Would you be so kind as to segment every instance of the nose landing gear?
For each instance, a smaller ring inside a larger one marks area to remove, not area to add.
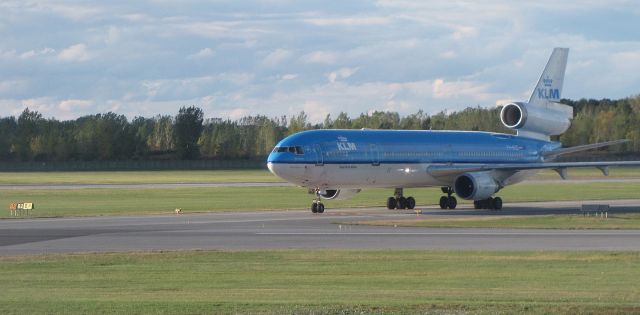
[[[324,205],[321,201],[320,194],[320,189],[316,188],[315,191],[316,198],[314,199],[312,203],[311,208],[312,213],[323,213],[325,209]]]

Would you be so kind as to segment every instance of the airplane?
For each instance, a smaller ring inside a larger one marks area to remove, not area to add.
[[[440,209],[455,209],[457,205],[455,194],[462,199],[473,200],[475,209],[501,210],[504,201],[499,197],[494,197],[502,188],[521,182],[543,169],[554,169],[563,179],[567,179],[567,168],[598,167],[606,177],[610,166],[623,166],[640,165],[640,161],[600,162],[553,162],[560,155],[625,143],[629,140],[620,140],[563,148],[561,143],[549,140],[551,136],[560,135],[569,128],[573,114],[573,108],[560,102],[569,48],[555,48],[552,53],[528,101],[510,103],[502,107],[500,117],[503,125],[517,131],[517,135],[474,131],[388,130],[355,129],[347,130],[328,129],[303,131],[289,136],[279,142],[267,158],[268,169],[277,176],[291,183],[308,188],[310,193],[316,194],[311,206],[312,213],[323,213],[325,209],[322,200],[348,199],[366,188],[393,188],[393,195],[387,198],[387,209],[412,209],[417,205],[413,196],[404,197],[403,188],[428,187],[440,187],[444,195],[439,199]]]

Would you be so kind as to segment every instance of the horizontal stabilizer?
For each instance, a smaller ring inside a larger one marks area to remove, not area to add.
[[[605,142],[584,145],[558,149],[551,151],[544,152],[543,154],[545,158],[553,158],[562,155],[567,154],[595,149],[609,146],[622,144],[631,141],[627,139],[620,139],[622,140],[617,140]]]

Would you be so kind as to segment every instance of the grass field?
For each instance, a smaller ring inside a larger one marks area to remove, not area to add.
[[[2,286],[0,297],[0,314],[138,314],[209,313],[314,314],[422,313],[433,314],[483,314],[616,313],[623,314],[640,312],[640,267],[640,252],[468,252],[434,251],[322,251],[167,252],[112,254],[82,254],[0,258],[0,282]]]
[[[208,183],[231,182],[279,182],[283,181],[266,170],[209,170],[207,171],[131,171],[109,172],[0,172],[0,185],[49,184],[132,184],[155,183]],[[610,177],[604,177],[598,169],[573,169],[569,170],[570,179],[613,178],[640,178],[640,167],[626,167],[624,168],[611,168]],[[553,179],[561,179],[555,171],[546,170],[541,172],[533,178],[538,180]]]
[[[134,184],[157,183],[208,183],[231,182],[278,182],[283,181],[276,177],[267,170],[209,170],[207,171],[125,171],[103,172],[0,172],[0,184],[5,185],[48,184]]]
[[[351,224],[385,226],[412,227],[460,228],[512,228],[535,229],[640,229],[640,213],[621,213],[616,214],[609,214],[607,219],[595,216],[585,217],[579,214],[571,215],[554,215],[511,217],[468,217],[457,219],[436,219],[430,218],[426,219],[419,217],[409,220],[362,221]]]
[[[0,205],[8,205],[12,202],[34,202],[36,207],[32,214],[37,217],[86,216],[171,213],[175,208],[182,208],[184,212],[205,212],[251,210],[296,209],[305,209],[310,205],[312,198],[305,189],[294,187],[218,187],[214,188],[133,189],[86,189],[64,190],[0,190]],[[505,200],[507,208],[509,202],[534,201],[621,199],[640,199],[640,183],[577,183],[572,185],[558,184],[517,184],[516,185],[507,187],[498,194]],[[325,201],[327,209],[343,207],[383,206],[387,198],[393,192],[388,189],[371,189],[363,191],[352,199],[341,201]],[[416,198],[418,205],[435,205],[441,195],[439,188],[425,188],[423,189],[405,189],[405,195],[411,195]],[[9,218],[9,210],[0,211],[0,218]],[[464,204],[469,201],[459,201]]]

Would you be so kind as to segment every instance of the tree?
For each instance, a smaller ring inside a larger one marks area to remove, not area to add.
[[[198,140],[203,130],[203,110],[192,105],[191,107],[184,107],[180,108],[179,112],[175,119],[174,135],[174,139],[178,156],[182,159],[196,159],[199,155]]]
[[[44,121],[41,114],[36,111],[30,111],[27,107],[18,118],[15,146],[15,152],[17,153],[19,160],[25,161],[30,160],[33,158],[31,147],[31,141],[38,135]]]
[[[305,112],[301,111],[297,116],[291,117],[288,128],[288,133],[291,134],[311,128],[308,122],[307,121],[307,116]]]
[[[12,159],[12,148],[15,141],[17,130],[17,123],[14,117],[0,118],[0,160],[8,160]]]

